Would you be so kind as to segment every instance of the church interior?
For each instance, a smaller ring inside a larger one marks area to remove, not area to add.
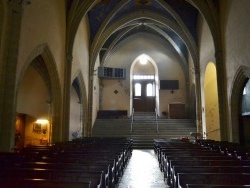
[[[133,154],[148,151],[157,162],[159,173],[163,181],[162,185],[144,185],[143,187],[211,187],[211,181],[214,187],[231,185],[237,187],[250,186],[250,99],[250,47],[249,0],[41,0],[0,0],[0,158],[1,170],[0,187],[20,186],[33,188],[99,187],[130,187],[121,177],[127,177],[125,172],[131,165]],[[205,160],[220,161],[213,167],[204,169],[203,166],[211,166],[206,163],[186,163],[190,170],[174,167],[171,160],[178,161],[189,160],[191,155],[196,161]],[[191,171],[199,181],[190,176]],[[39,168],[45,171],[37,171],[33,168]],[[209,178],[203,174],[209,172]],[[38,178],[42,181],[31,181]],[[138,184],[132,187],[142,187]]]

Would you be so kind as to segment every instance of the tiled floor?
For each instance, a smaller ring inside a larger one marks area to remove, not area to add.
[[[164,181],[163,178],[163,172],[160,171],[159,166],[156,155],[155,154],[153,150],[133,150],[132,156],[119,183],[118,188],[166,188],[168,187]]]

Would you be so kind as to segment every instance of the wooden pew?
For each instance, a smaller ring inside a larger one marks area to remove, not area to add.
[[[175,166],[209,166],[248,166],[250,165],[250,161],[231,160],[190,160],[186,161],[182,160],[183,161],[177,160],[170,160],[168,169],[168,175],[173,174],[174,165]]]
[[[52,179],[58,182],[58,180],[63,181],[75,180],[89,183],[88,180],[90,173],[101,173],[106,175],[102,177],[103,182],[99,186],[115,187],[123,173],[125,167],[132,154],[132,150],[133,140],[121,139],[118,138],[114,139],[93,138],[95,139],[80,140],[76,140],[73,142],[58,143],[51,147],[31,147],[23,149],[18,155],[24,157],[29,160],[8,160],[11,166],[5,165],[0,171],[2,178],[0,178],[2,184],[5,183],[11,185],[10,177],[18,177],[18,181],[31,182],[31,186],[36,184],[33,179],[43,179],[44,185],[51,185]],[[91,179],[91,185],[94,185],[93,181],[98,181],[99,178],[95,178]],[[50,162],[54,164],[45,164]],[[106,169],[101,169],[106,166]],[[105,174],[101,171],[107,172]]]
[[[9,181],[13,180],[12,181],[28,179],[43,179],[49,181],[57,181],[78,182],[90,182],[95,186],[99,185],[102,187],[106,187],[106,185],[110,182],[106,182],[104,178],[105,178],[105,174],[101,171],[90,171],[71,169],[50,169],[28,168],[8,168],[10,169],[5,169],[5,170],[1,175],[0,179],[2,182]]]
[[[161,148],[160,153],[161,151],[160,155],[159,164],[162,171],[163,169],[163,168],[166,162],[167,162],[166,157],[169,155],[180,155],[178,156],[188,155],[192,156],[196,155],[213,156],[226,156],[221,153],[215,150],[210,150],[206,148],[198,147],[188,147],[190,145],[184,144],[179,144],[179,147],[175,147]],[[186,145],[187,147],[183,147],[183,145]]]
[[[243,188],[250,187],[250,185],[214,185],[198,184],[187,184],[186,187],[189,188]]]
[[[46,159],[47,163],[52,163],[54,164],[49,166],[61,166],[64,168],[69,165],[70,166],[73,168],[81,168],[81,166],[87,166],[84,168],[88,168],[88,166],[105,165],[110,166],[109,172],[109,181],[112,182],[117,183],[119,178],[120,177],[121,177],[124,170],[123,164],[121,161],[121,159],[116,156],[116,159],[113,155],[113,157],[99,156],[90,156],[85,158],[77,157],[68,159],[67,157],[65,158],[58,158],[52,159],[54,158],[48,159],[49,158]],[[38,168],[45,168],[45,167],[46,161],[45,163],[43,162],[41,163],[37,162],[35,163],[26,163],[26,168],[27,166],[28,165],[32,165],[34,168],[35,166]],[[75,163],[65,163],[60,161],[65,161],[63,160],[68,160],[73,162],[75,159]]]
[[[220,153],[214,151],[206,150],[172,150],[164,152],[164,153],[161,158],[161,161],[159,165],[161,170],[163,171],[165,166],[167,166],[169,162],[168,157],[173,156],[177,157],[186,156],[186,157],[189,156],[191,157],[196,156],[218,157],[222,157],[224,156]]]
[[[196,154],[198,155],[192,155],[194,156],[189,155],[179,156],[180,155],[176,156],[174,155],[166,156],[166,162],[164,162],[163,170],[164,174],[164,180],[168,180],[167,181],[168,184],[172,176],[172,174],[169,167],[170,167],[170,162],[171,160],[182,161],[191,161],[196,160],[200,161],[205,160],[229,160],[230,158],[226,156],[213,156],[205,155],[199,154],[201,155]]]
[[[246,173],[230,173],[226,174],[222,173],[178,173],[177,177],[178,187],[179,188],[184,188],[188,187],[185,185],[190,184],[203,184],[210,185],[208,184],[214,185],[212,184],[223,185],[249,185],[250,183],[250,174]]]
[[[106,161],[100,162],[101,161],[96,161],[87,163],[87,160],[85,164],[69,163],[57,163],[37,162],[27,162],[20,165],[13,169],[17,171],[15,172],[21,171],[24,169],[41,169],[36,173],[32,173],[32,172],[25,178],[31,177],[33,178],[38,177],[42,179],[47,179],[43,176],[39,175],[39,173],[42,170],[50,170],[49,172],[53,173],[64,172],[92,172],[103,172],[103,180],[106,185],[111,185],[115,183],[115,178],[116,173],[114,167],[111,160],[110,162]],[[46,177],[46,172],[45,175]]]
[[[23,188],[98,188],[96,187],[101,188],[100,186],[92,185],[94,184],[89,181],[85,182],[81,182],[63,181],[55,181],[40,179],[30,179],[14,180],[16,181],[10,180],[1,180],[0,178],[0,187],[5,188],[16,188],[14,187]]]
[[[174,166],[173,169],[171,177],[172,177],[171,182],[171,186],[173,187],[177,187],[177,177],[178,173],[191,173],[189,174],[196,173],[234,173],[250,173],[250,166]]]

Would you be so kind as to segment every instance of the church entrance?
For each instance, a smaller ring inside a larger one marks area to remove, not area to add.
[[[134,75],[133,84],[133,107],[135,112],[154,112],[155,110],[155,84],[154,75]]]

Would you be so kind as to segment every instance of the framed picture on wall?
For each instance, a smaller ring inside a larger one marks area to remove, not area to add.
[[[33,126],[33,131],[35,132],[42,131],[42,124],[40,123],[34,123]]]

